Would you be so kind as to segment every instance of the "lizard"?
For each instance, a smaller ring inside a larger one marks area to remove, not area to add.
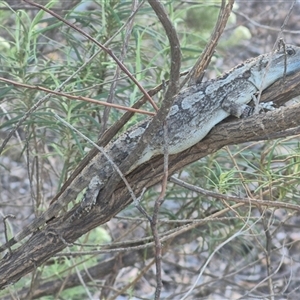
[[[254,108],[247,105],[255,98],[257,93],[261,92],[276,81],[300,70],[300,47],[289,45],[281,44],[275,52],[266,53],[254,58],[249,59],[216,78],[190,86],[176,95],[166,119],[168,130],[168,155],[179,153],[189,148],[202,140],[214,126],[229,116],[244,117],[254,113]],[[81,205],[70,219],[74,220],[74,216],[79,215],[84,211],[89,211],[96,202],[97,195],[114,171],[114,166],[108,161],[106,156],[99,152],[85,167],[51,206],[22,230],[0,247],[0,253],[19,242],[42,226],[49,220],[58,215],[61,210],[77,197],[79,193],[86,189]],[[116,140],[108,144],[104,149],[112,161],[118,166],[134,149],[143,133],[151,122],[151,118],[147,118],[120,135]],[[160,128],[155,134],[137,160],[124,175],[128,175],[133,170],[153,157],[164,153],[164,139],[163,128]]]

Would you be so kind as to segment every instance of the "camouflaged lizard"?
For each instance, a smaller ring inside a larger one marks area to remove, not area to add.
[[[167,117],[168,135],[168,148],[169,154],[175,154],[185,150],[202,140],[215,125],[230,115],[238,117],[250,115],[254,111],[247,104],[254,99],[257,92],[262,91],[278,80],[287,75],[300,71],[300,48],[292,45],[281,45],[277,52],[264,54],[246,61],[216,79],[211,80],[189,87],[175,97],[174,102]],[[76,198],[83,189],[87,188],[77,215],[84,211],[88,211],[95,203],[98,194],[114,171],[113,167],[102,153],[98,153],[87,165],[55,202],[40,216],[35,219],[13,238],[0,247],[0,253],[20,241],[46,223],[46,221],[58,215],[60,211]],[[104,147],[106,152],[114,163],[118,166],[133,150],[152,119],[146,119],[130,129],[113,142]],[[136,162],[125,174],[129,174],[132,170],[156,156],[164,153],[163,129],[161,128],[157,133]]]

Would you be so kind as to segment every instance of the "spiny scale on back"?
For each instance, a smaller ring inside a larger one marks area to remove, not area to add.
[[[192,86],[177,95],[167,117],[169,148],[169,154],[176,154],[192,146],[203,139],[215,125],[230,115],[240,117],[249,110],[246,104],[250,102],[259,89],[263,90],[282,77],[289,74],[300,71],[300,48],[292,45],[286,45],[274,53],[268,53],[246,61],[218,78]],[[113,172],[113,168],[101,153],[98,153],[87,165],[62,194],[55,203],[50,206],[48,210],[34,220],[12,239],[0,247],[0,252],[17,243],[46,223],[46,221],[58,215],[61,209],[71,201],[76,199],[77,195],[85,188],[87,188],[81,207],[71,220],[78,216],[84,211],[89,211],[95,203],[96,195],[106,183]],[[106,152],[114,162],[118,165],[131,153],[150,122],[149,118],[136,125],[123,134],[115,141],[105,147]],[[163,130],[160,129],[135,163],[126,174],[156,155],[163,154]]]

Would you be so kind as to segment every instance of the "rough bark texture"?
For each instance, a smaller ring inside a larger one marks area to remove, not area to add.
[[[65,215],[48,224],[43,230],[37,232],[22,246],[17,249],[8,257],[2,259],[0,267],[0,287],[3,288],[9,284],[16,282],[23,276],[30,272],[53,256],[56,253],[67,247],[67,243],[72,243],[85,233],[109,220],[128,205],[131,201],[129,194],[123,183],[120,183],[114,191],[110,199],[103,198],[102,191],[98,196],[99,205],[94,208],[90,213],[73,223],[68,223],[64,222],[65,218],[74,212],[76,207]],[[231,122],[223,122],[215,127],[204,140],[187,150],[179,154],[170,156],[169,161],[169,175],[173,174],[180,169],[189,164],[207,155],[216,151],[226,145],[236,144],[249,141],[266,139],[276,133],[299,126],[300,122],[299,114],[300,112],[300,103],[289,107],[281,108],[271,112],[254,116],[250,118],[241,120],[235,120]],[[137,196],[140,194],[144,187],[148,188],[160,182],[163,174],[163,157],[156,157],[131,173],[127,178]],[[265,91],[261,100],[271,100],[277,103],[283,103],[300,94],[300,74],[296,74],[287,78],[284,83],[278,82]]]

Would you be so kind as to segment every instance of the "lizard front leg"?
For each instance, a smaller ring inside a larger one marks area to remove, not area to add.
[[[239,104],[231,100],[230,99],[229,101],[227,96],[223,101],[221,105],[222,109],[223,109],[228,113],[239,118],[243,118],[251,116],[255,114],[256,108],[255,106],[253,107],[246,104]],[[259,103],[258,106],[258,112],[259,112],[265,109],[270,110],[274,110],[273,103],[272,101],[264,103]],[[254,95],[251,97],[255,99],[255,96]]]

